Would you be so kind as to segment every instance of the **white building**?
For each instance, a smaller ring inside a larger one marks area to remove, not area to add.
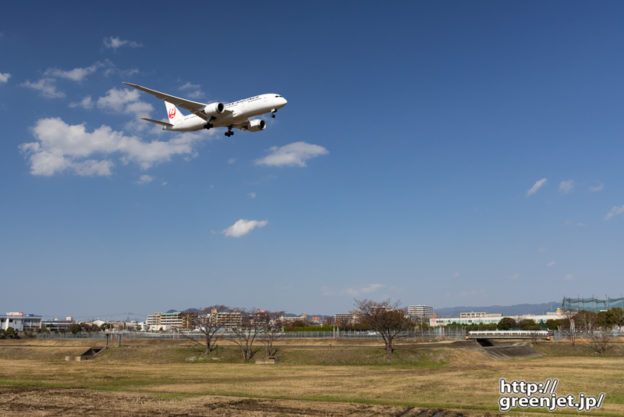
[[[41,328],[42,322],[42,317],[37,315],[29,314],[25,314],[22,312],[9,312],[4,315],[0,315],[0,327],[2,330],[6,330],[10,327],[17,331],[32,330],[36,329]]]
[[[556,312],[551,312],[541,315],[524,315],[504,316],[501,314],[496,314],[480,312],[472,312],[460,313],[460,317],[444,318],[431,318],[429,321],[430,326],[433,327],[444,326],[452,324],[464,325],[485,324],[497,324],[504,317],[511,318],[518,322],[522,320],[533,320],[537,323],[544,322],[551,319],[556,320],[565,318],[563,312],[558,311]]]
[[[432,306],[422,305],[409,305],[407,311],[411,319],[420,319],[429,320],[434,314]]]

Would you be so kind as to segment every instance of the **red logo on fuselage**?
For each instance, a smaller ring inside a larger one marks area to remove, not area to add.
[[[173,107],[169,109],[168,115],[170,119],[173,119],[175,117],[176,113],[176,109],[177,108]]]

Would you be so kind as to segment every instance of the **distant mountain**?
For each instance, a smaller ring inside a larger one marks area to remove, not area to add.
[[[539,304],[519,304],[508,306],[492,305],[494,306],[464,306],[454,307],[434,308],[434,312],[438,314],[439,317],[459,317],[460,312],[475,312],[500,313],[505,315],[543,314],[550,311],[554,311],[561,306],[560,302],[553,301]]]

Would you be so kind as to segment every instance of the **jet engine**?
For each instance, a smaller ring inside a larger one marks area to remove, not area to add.
[[[215,102],[217,103],[212,103],[205,106],[202,112],[207,116],[211,116],[219,114],[223,112],[225,108],[224,104],[220,102]]]
[[[266,122],[263,120],[259,119],[249,120],[249,126],[248,124],[247,130],[251,132],[255,132],[263,130],[266,128]]]

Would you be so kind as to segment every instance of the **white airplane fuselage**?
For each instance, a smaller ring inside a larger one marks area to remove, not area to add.
[[[166,126],[162,129],[169,131],[196,131],[206,128],[208,123],[213,127],[232,127],[246,129],[249,122],[249,118],[263,114],[273,112],[285,106],[287,102],[284,98],[277,94],[264,94],[240,100],[234,102],[225,104],[225,109],[230,111],[209,122],[203,118],[193,114],[185,115],[183,120],[176,122],[174,126]],[[262,121],[262,128],[264,128],[264,121]]]

